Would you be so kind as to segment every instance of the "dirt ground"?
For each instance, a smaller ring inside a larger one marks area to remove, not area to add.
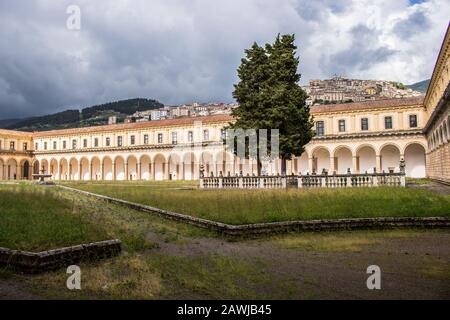
[[[404,231],[400,231],[330,233],[325,235],[311,234],[300,235],[294,234],[263,239],[235,241],[230,241],[208,238],[179,238],[175,241],[167,241],[168,234],[160,235],[149,231],[148,238],[158,245],[154,248],[146,251],[145,255],[162,254],[169,256],[191,256],[200,258],[211,254],[230,257],[253,264],[257,264],[264,274],[270,275],[271,281],[263,284],[258,290],[264,291],[266,296],[277,298],[302,299],[450,299],[450,231]],[[35,294],[36,290],[30,290],[29,285],[13,279],[0,277],[0,299],[46,299],[45,295]],[[378,265],[381,269],[381,290],[368,290],[366,286],[367,275],[366,270],[369,265]],[[181,294],[166,296],[161,298],[187,298]],[[193,295],[188,298],[203,298]]]
[[[149,288],[163,288],[155,290],[154,299],[201,299],[228,298],[227,294],[232,294],[231,298],[278,299],[450,299],[450,230],[417,230],[358,231],[293,233],[255,239],[227,239],[216,235],[188,232],[184,225],[177,224],[160,218],[148,217],[144,214],[136,216],[122,207],[108,204],[95,200],[79,197],[82,207],[90,207],[92,214],[108,216],[123,222],[145,225],[143,234],[152,245],[136,254],[124,252],[120,258],[85,266],[95,276],[102,275],[105,267],[116,268],[110,277],[103,279],[111,283],[124,281],[138,287],[133,274],[127,274],[131,269],[122,269],[132,263],[137,265],[144,278],[155,277],[157,285]],[[84,292],[80,295],[69,296],[65,287],[65,269],[54,273],[37,276],[13,275],[0,270],[0,299],[38,299],[59,298],[86,299],[111,298],[103,293],[102,288]],[[369,275],[365,272],[370,265],[378,265],[381,270],[381,290],[369,290],[365,284]],[[422,187],[448,195],[450,187],[428,184]],[[117,298],[128,298],[129,290],[125,286]],[[227,286],[219,296],[215,294],[215,286]],[[141,296],[146,297],[146,292],[141,292]],[[191,273],[194,280],[189,282]],[[221,280],[230,277],[229,281]]]

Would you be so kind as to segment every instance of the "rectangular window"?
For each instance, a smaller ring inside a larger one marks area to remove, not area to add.
[[[44,142],[44,150],[47,150],[47,142]]]
[[[324,135],[324,121],[317,121],[316,124],[316,135],[319,137]]]
[[[130,144],[133,145],[135,144],[135,137],[136,136],[132,135],[130,137]]]
[[[409,118],[409,123],[411,128],[416,128],[417,126],[417,115],[410,115]]]
[[[27,151],[28,147],[28,144],[27,143],[23,143],[23,150],[26,151]]]
[[[109,147],[111,143],[111,140],[108,136],[105,141],[105,145],[108,147]]]
[[[87,139],[84,139],[83,142],[83,146],[85,149],[86,147],[87,149],[88,143]]]
[[[37,143],[35,143],[35,149],[37,152],[39,144]]]
[[[361,118],[361,130],[363,131],[367,131],[368,129],[368,118]]]
[[[98,147],[99,145],[99,140],[100,139],[96,138],[94,140],[94,147]]]
[[[158,142],[159,144],[163,143],[163,134],[162,133],[158,133]]]
[[[344,132],[346,131],[346,127],[345,120],[339,120],[339,132]]]
[[[53,150],[56,150],[57,148],[57,143],[55,140],[53,143]]]
[[[67,142],[65,141],[63,141],[63,149],[66,149],[67,147]]]
[[[75,140],[72,140],[72,149],[76,149],[77,147],[77,140],[73,139]]]
[[[117,145],[118,147],[122,147],[123,143],[123,138],[122,136],[118,136],[117,139]]]
[[[193,131],[188,131],[188,142],[191,143],[193,142]]]
[[[145,134],[144,137],[144,144],[147,145],[149,144],[149,138],[148,134]]]
[[[177,134],[176,132],[172,132],[172,144],[175,144],[173,145],[177,144]]]
[[[385,129],[392,129],[392,117],[390,116],[386,116],[385,119]]]
[[[226,130],[225,129],[221,129],[221,140],[225,140],[226,138]]]
[[[204,130],[203,135],[203,140],[205,141],[209,141],[209,130]]]

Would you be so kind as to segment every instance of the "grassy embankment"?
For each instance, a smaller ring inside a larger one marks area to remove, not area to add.
[[[106,231],[101,227],[90,222],[74,209],[74,204],[59,198],[48,189],[23,185],[18,186],[0,186],[0,247],[5,247],[13,249],[33,251],[40,251],[59,247],[75,245],[88,242],[99,241],[109,239]]]
[[[79,189],[126,200],[176,212],[227,223],[236,224],[298,220],[348,218],[367,217],[391,217],[450,216],[450,197],[441,196],[428,191],[409,188],[391,188],[387,187],[358,189],[354,188],[338,189],[292,190],[201,190],[197,189],[189,190],[170,189],[169,186],[176,187],[194,186],[188,182],[164,183],[129,183],[77,183],[68,185]]]

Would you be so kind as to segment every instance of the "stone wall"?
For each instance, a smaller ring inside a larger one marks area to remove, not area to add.
[[[450,143],[446,143],[439,148],[431,152],[427,156],[427,174],[430,178],[442,181],[450,184]]]
[[[25,251],[14,250],[6,248],[0,248],[0,266],[17,271],[27,273],[38,273],[53,270],[84,261],[94,261],[115,256],[119,254],[121,250],[121,244],[120,240],[109,240],[98,242],[62,248],[37,253]]]

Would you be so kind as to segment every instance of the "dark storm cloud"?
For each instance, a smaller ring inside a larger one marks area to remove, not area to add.
[[[372,44],[378,44],[379,30],[371,29],[363,25],[359,25],[352,28],[349,34],[351,35],[351,44],[347,49],[326,57],[324,55],[324,70],[328,70],[334,74],[343,75],[348,75],[356,71],[368,69],[372,66],[386,61],[397,52],[385,46],[375,46]]]
[[[401,20],[394,25],[394,30],[398,37],[403,38],[409,38],[413,36],[417,33],[427,32],[431,26],[429,19],[423,11],[416,11],[411,14],[405,19]]]
[[[96,0],[34,0],[30,1],[2,0],[0,4],[0,119],[5,118],[46,114],[71,108],[79,108],[109,101],[134,97],[154,98],[168,104],[215,101],[232,101],[233,84],[237,81],[236,71],[245,50],[255,41],[261,44],[273,41],[277,33],[295,33],[299,50],[303,83],[308,79],[328,76],[333,71],[345,70],[349,75],[354,70],[367,68],[367,75],[380,75],[379,65],[395,52],[381,42],[377,33],[365,25],[367,10],[373,7],[369,3],[361,5],[361,1],[251,0],[242,1],[176,0]],[[66,29],[67,5],[80,5],[82,14],[81,31],[71,31]],[[389,13],[378,17],[380,24],[392,12],[396,14],[403,12],[407,6],[388,1],[376,7]],[[414,29],[417,24],[424,25],[420,17],[411,16],[398,29]],[[399,40],[398,45],[407,62],[411,54]],[[421,62],[427,53],[418,52],[424,56],[415,59]],[[422,79],[425,75],[417,73],[414,77]],[[382,73],[383,78],[392,75]],[[351,47],[345,46],[349,42],[353,43]]]

